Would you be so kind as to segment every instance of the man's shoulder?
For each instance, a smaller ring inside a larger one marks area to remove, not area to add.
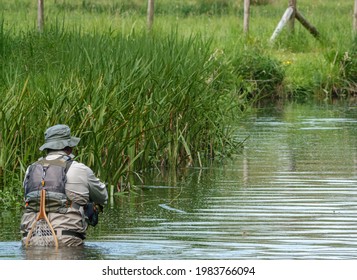
[[[86,165],[84,163],[73,160],[70,168],[69,171],[74,169],[81,170],[88,172],[92,172],[92,170]]]
[[[89,168],[88,166],[81,162],[79,162],[75,160],[73,160],[72,163],[71,167],[72,165],[72,167],[81,168],[85,168],[83,169]]]

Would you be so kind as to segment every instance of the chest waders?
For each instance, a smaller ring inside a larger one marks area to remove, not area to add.
[[[31,228],[26,237],[25,246],[53,246],[58,248],[58,241],[56,233],[51,224],[47,216],[46,212],[52,212],[65,213],[68,206],[67,199],[65,192],[66,174],[72,162],[73,161],[68,158],[63,157],[55,160],[47,160],[42,158],[30,166],[29,171],[25,179],[24,187],[25,185],[26,211],[33,211],[38,212],[35,220],[31,226]]]

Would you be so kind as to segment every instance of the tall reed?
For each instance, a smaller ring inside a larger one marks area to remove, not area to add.
[[[3,31],[1,41],[12,42],[3,46],[3,64],[0,72],[1,86],[0,144],[1,154],[0,162],[2,189],[9,188],[15,172],[20,179],[27,165],[41,155],[38,150],[43,141],[43,133],[47,127],[59,123],[67,123],[74,133],[82,138],[77,151],[78,158],[94,169],[103,180],[113,185],[128,179],[130,175],[155,167],[198,165],[198,161],[214,157],[236,147],[233,139],[231,124],[238,121],[247,102],[242,91],[237,90],[237,85],[243,80],[237,77],[233,84],[222,75],[227,71],[224,57],[217,58],[209,40],[203,40],[199,35],[184,39],[174,33],[169,35],[137,34],[126,36],[109,33],[93,34],[82,34],[80,30],[70,32],[55,28],[42,34],[30,32],[5,39],[7,35]]]

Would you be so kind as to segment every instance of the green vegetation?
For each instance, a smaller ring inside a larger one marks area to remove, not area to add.
[[[79,154],[81,160],[98,170],[100,177],[112,184],[119,182],[123,174],[133,171],[137,172],[151,167],[192,165],[197,158],[201,160],[213,157],[216,150],[225,155],[224,149],[234,148],[237,144],[230,138],[231,132],[227,125],[236,120],[246,103],[240,81],[233,81],[227,70],[211,52],[210,43],[196,37],[182,40],[174,33],[159,38],[144,34],[128,36],[104,34],[97,36],[53,29],[43,34],[33,32],[18,36],[4,48],[3,70],[0,75],[3,97],[0,102],[1,114],[1,165],[3,185],[9,185],[8,178],[13,178],[12,173],[25,170],[26,165],[38,156],[37,151],[43,140],[43,133],[46,127],[58,123],[68,123],[73,131],[82,137]]]
[[[48,126],[58,123],[67,123],[74,133],[83,139],[76,153],[80,160],[92,167],[102,179],[113,185],[123,181],[131,181],[131,174],[140,177],[140,172],[154,168],[200,165],[213,158],[228,156],[240,146],[232,137],[234,125],[252,105],[264,97],[273,100],[279,98],[299,100],[345,98],[356,93],[357,50],[352,38],[352,15],[353,1],[298,1],[298,8],[320,32],[321,40],[316,40],[297,21],[294,37],[284,29],[274,44],[269,43],[269,39],[287,6],[288,0],[253,1],[249,36],[243,35],[243,1],[227,0],[211,0],[157,1],[154,28],[150,33],[146,29],[146,1],[102,0],[45,0],[45,30],[41,34],[36,30],[37,2],[28,0],[1,1],[0,43],[0,197],[10,196],[16,197],[27,165],[38,157],[38,147],[42,144],[44,131]]]

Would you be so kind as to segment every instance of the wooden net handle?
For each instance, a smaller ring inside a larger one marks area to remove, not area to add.
[[[26,239],[25,246],[26,247],[28,247],[28,244],[32,236],[32,233],[35,227],[37,222],[42,219],[44,219],[47,223],[48,224],[53,236],[55,244],[55,247],[57,250],[58,246],[58,240],[55,232],[47,216],[46,211],[46,190],[44,189],[41,190],[40,199],[40,210],[36,218],[31,227],[31,229],[28,234]]]

